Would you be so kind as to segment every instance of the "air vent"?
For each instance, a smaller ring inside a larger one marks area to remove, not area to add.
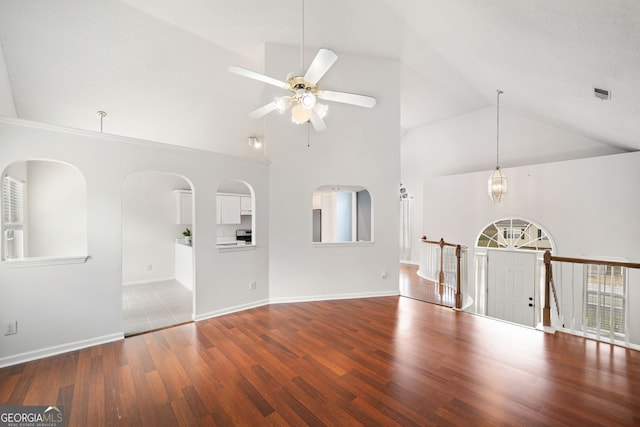
[[[605,89],[597,88],[594,87],[594,95],[598,98],[602,100],[610,100],[611,96],[611,95],[610,91]]]

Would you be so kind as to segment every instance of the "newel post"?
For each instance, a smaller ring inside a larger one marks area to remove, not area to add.
[[[551,325],[551,318],[550,295],[551,269],[551,254],[549,250],[544,252],[545,276],[544,298],[543,319],[543,326],[550,327]]]
[[[445,280],[444,267],[444,250],[445,242],[443,238],[441,238],[439,244],[441,250],[440,253],[440,264],[439,283],[440,285],[444,285]]]
[[[456,276],[456,286],[455,305],[457,309],[462,309],[461,281],[461,245],[457,245],[456,248],[457,269]]]

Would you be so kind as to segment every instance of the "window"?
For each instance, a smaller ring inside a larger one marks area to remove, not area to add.
[[[543,229],[539,226],[531,222],[524,219],[514,218],[510,218],[493,222],[484,229],[478,238],[476,245],[479,248],[501,248],[543,251],[547,249],[551,249],[552,245]]]
[[[585,297],[584,314],[586,331],[612,337],[625,335],[625,294],[626,288],[625,269],[622,267],[588,264],[585,269]]]
[[[3,232],[5,245],[4,248],[5,259],[23,258],[23,233],[24,211],[24,183],[8,175],[4,176],[2,190],[2,219],[4,228]]]

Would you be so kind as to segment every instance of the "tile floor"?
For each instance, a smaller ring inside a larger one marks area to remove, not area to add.
[[[182,323],[192,321],[192,292],[174,280],[165,281],[133,286],[124,286],[122,295],[123,311],[123,328],[126,336],[140,333]]]

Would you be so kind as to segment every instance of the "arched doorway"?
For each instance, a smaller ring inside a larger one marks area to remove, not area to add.
[[[555,246],[550,235],[544,227],[529,219],[518,217],[510,217],[496,220],[484,227],[476,239],[475,251],[476,303],[475,309],[477,313],[532,327],[539,323],[541,318],[541,303],[543,292],[544,265],[542,259],[545,250],[553,251]]]
[[[122,191],[122,296],[123,312],[122,323],[125,337],[157,329],[192,321],[196,287],[194,276],[195,225],[193,219],[193,205],[192,186],[185,177],[165,172],[143,171],[129,174],[123,182]]]

